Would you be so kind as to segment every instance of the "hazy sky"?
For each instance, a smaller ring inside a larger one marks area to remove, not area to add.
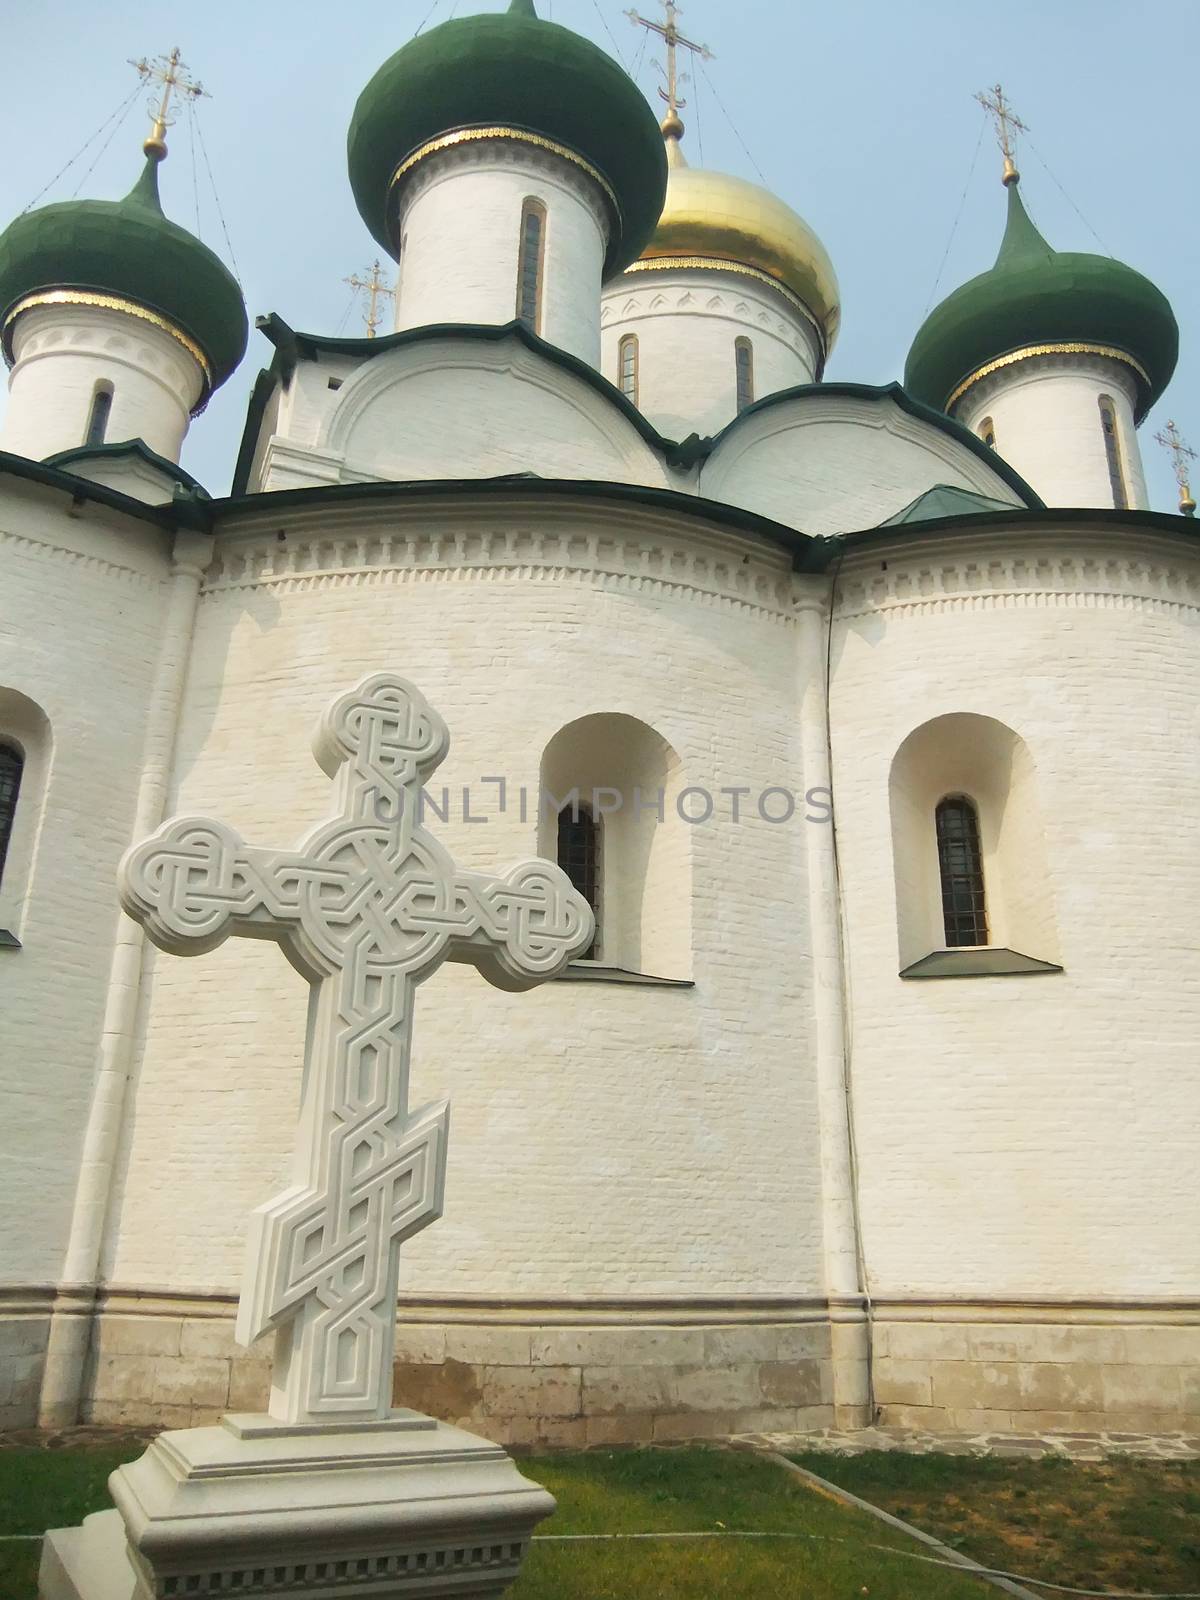
[[[1004,222],[999,155],[972,93],[999,80],[1031,130],[1021,153],[1022,191],[1038,224],[1057,248],[1102,249],[1145,272],[1170,298],[1181,326],[1183,353],[1172,387],[1141,431],[1154,507],[1175,509],[1174,478],[1152,435],[1170,415],[1200,450],[1200,203],[1196,203],[1194,82],[1200,31],[1198,0],[1010,0],[999,6],[956,0],[738,0],[688,0],[680,23],[717,55],[689,91],[687,150],[690,162],[764,180],[823,237],[841,281],[844,321],[827,377],[876,383],[900,377],[909,343],[937,289],[937,299],[993,261]],[[362,331],[343,280],[378,254],[352,203],[345,168],[345,134],[356,97],[379,64],[417,30],[458,14],[503,8],[505,0],[403,0],[387,6],[272,0],[109,0],[21,0],[6,10],[0,222],[20,212],[121,103],[136,81],[126,59],[179,46],[213,98],[201,102],[202,130],[251,316],[273,310],[302,331]],[[215,494],[227,492],[252,380],[272,350],[255,332],[242,368],[193,424],[182,461]],[[146,123],[142,94],[88,176],[102,138],[45,195],[119,197],[135,180]],[[227,254],[204,165],[181,118],[160,180],[166,211],[194,229],[198,192],[201,236]],[[634,63],[642,36],[624,14],[625,0],[538,0],[541,11]],[[648,48],[636,77],[650,96],[659,80]],[[638,0],[643,14],[659,16],[658,0]]]

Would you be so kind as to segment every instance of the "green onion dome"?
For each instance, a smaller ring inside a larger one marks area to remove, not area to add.
[[[206,374],[202,401],[232,374],[245,352],[249,327],[242,293],[236,281],[216,255],[190,232],[167,219],[161,209],[157,179],[158,154],[152,151],[133,190],[121,201],[84,200],[55,203],[19,216],[0,236],[0,329],[5,357],[11,364],[13,325],[24,310],[57,300],[114,306],[162,326],[188,348]]]
[[[1128,365],[1137,387],[1136,420],[1140,420],[1163,392],[1177,364],[1179,333],[1169,301],[1146,277],[1110,257],[1053,250],[1028,217],[1013,173],[1008,179],[1008,221],[995,266],[957,289],[929,315],[912,344],[905,370],[905,386],[913,396],[938,409],[949,410],[967,386],[1007,357],[1059,351],[1106,354]]]
[[[451,20],[415,38],[383,64],[359,97],[348,134],[349,175],[358,210],[375,239],[395,257],[396,182],[401,168],[433,142],[451,134],[473,130],[510,130],[552,144],[597,174],[608,193],[614,217],[604,274],[611,276],[636,259],[652,235],[662,207],[666,185],[666,157],[653,110],[622,68],[594,44],[564,27],[538,19],[532,0],[513,0],[508,11]]]

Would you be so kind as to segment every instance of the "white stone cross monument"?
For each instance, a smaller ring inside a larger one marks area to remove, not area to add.
[[[593,939],[593,913],[556,864],[524,861],[501,878],[461,871],[420,821],[420,789],[449,749],[447,726],[411,683],[380,673],[332,703],[314,740],[317,760],[337,783],[335,815],[290,852],[248,846],[227,826],[205,818],[177,817],[129,851],[121,866],[121,901],[159,947],[179,955],[198,955],[239,934],[276,940],[311,987],[294,1184],[254,1214],[236,1336],[244,1344],[277,1330],[269,1418],[227,1418],[226,1426],[164,1435],[139,1462],[113,1475],[112,1488],[125,1523],[138,1594],[180,1593],[165,1580],[216,1582],[256,1594],[266,1536],[277,1576],[263,1593],[324,1593],[308,1569],[328,1565],[339,1595],[359,1594],[353,1562],[414,1562],[411,1584],[379,1589],[392,1566],[373,1568],[363,1593],[500,1593],[515,1573],[528,1533],[553,1502],[518,1474],[499,1448],[411,1413],[390,1413],[400,1243],[441,1215],[449,1106],[408,1107],[409,1058],[416,988],[447,958],[473,963],[498,987],[519,991],[552,977]],[[392,1475],[375,1496],[405,1495],[407,1523],[399,1554],[362,1508],[372,1497],[366,1470]],[[66,1574],[77,1529],[51,1535],[41,1581],[46,1597],[89,1595],[93,1591],[47,1573],[56,1560]],[[449,1537],[448,1495],[466,1532],[441,1551],[421,1548],[421,1516]],[[275,1561],[291,1539],[319,1542],[328,1559]],[[444,1589],[435,1562],[453,1556],[457,1578]],[[197,1541],[217,1541],[222,1565],[201,1558]],[[111,1521],[91,1534],[116,1544],[119,1529]],[[484,1567],[462,1588],[466,1560]],[[397,1442],[366,1443],[379,1430]]]

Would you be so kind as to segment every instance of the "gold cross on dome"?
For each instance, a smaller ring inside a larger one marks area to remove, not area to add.
[[[344,281],[357,292],[364,291],[367,297],[364,315],[368,338],[376,338],[376,331],[383,319],[379,306],[380,299],[394,299],[395,290],[385,286],[382,278],[380,261],[376,259],[366,276],[352,275]]]
[[[995,124],[999,144],[1005,160],[1003,181],[1006,186],[1019,180],[1019,173],[1015,163],[1015,133],[1030,131],[1017,115],[1006,98],[1001,85],[997,84],[989,90],[978,92],[974,98],[991,116]]]
[[[162,86],[161,97],[150,99],[149,108],[153,123],[152,133],[143,145],[146,155],[155,155],[160,162],[166,155],[165,132],[174,120],[169,114],[172,94],[177,93],[194,101],[200,97],[209,97],[207,92],[199,82],[190,78],[177,45],[169,54],[129,61],[145,83]]]
[[[1195,513],[1196,503],[1191,493],[1189,481],[1190,475],[1188,461],[1197,459],[1197,452],[1189,447],[1173,420],[1169,420],[1164,429],[1155,435],[1155,440],[1172,455],[1172,463],[1179,490],[1179,509],[1182,514],[1192,517]]]
[[[663,131],[679,138],[684,129],[678,115],[679,110],[686,108],[687,102],[679,95],[679,86],[687,75],[679,73],[677,55],[678,49],[685,49],[705,60],[714,59],[714,55],[707,46],[688,39],[679,31],[676,20],[681,8],[672,0],[663,0],[666,17],[665,24],[641,17],[635,9],[628,10],[626,14],[634,24],[660,36],[665,41],[667,60],[665,72],[667,87],[658,89],[659,96],[667,103],[668,112]]]

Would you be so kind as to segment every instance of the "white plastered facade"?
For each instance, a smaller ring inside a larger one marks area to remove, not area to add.
[[[1163,902],[1195,899],[1181,818],[1196,808],[1197,558],[1167,527],[1035,512],[1002,461],[892,391],[830,386],[756,407],[698,454],[677,451],[623,405],[605,378],[501,332],[304,345],[262,411],[246,499],[216,512],[211,535],[170,534],[170,513],[3,478],[4,733],[33,750],[10,870],[27,890],[0,973],[13,1002],[8,1092],[34,1132],[1,1197],[14,1227],[0,1286],[0,1331],[15,1364],[6,1419],[43,1417],[184,1423],[263,1402],[266,1352],[235,1347],[230,1331],[248,1211],[287,1183],[303,1053],[304,989],[270,946],[227,946],[193,962],[147,956],[115,912],[115,859],[166,810],[204,810],[259,843],[288,846],[325,813],[329,790],[308,749],[311,726],[334,692],[375,670],[413,677],[450,724],[446,820],[432,822],[464,867],[496,868],[548,845],[534,797],[555,740],[590,717],[646,729],[644,771],[713,798],[656,853],[615,828],[614,904],[638,905],[636,872],[653,870],[653,900],[618,930],[623,981],[585,973],[516,999],[448,969],[419,994],[414,1097],[453,1100],[446,1219],[403,1249],[397,1398],[516,1443],[598,1443],[817,1427],[868,1415],[941,1426],[1189,1426],[1197,1411],[1196,1217],[1186,1204],[1195,1158],[1194,974],[1187,949],[1163,950]],[[898,861],[892,778],[905,743],[938,718],[976,718],[1002,730],[979,779],[980,804],[1021,809],[1027,833],[986,835],[1005,936],[1061,971],[947,982],[905,980],[898,887],[929,870]],[[1012,525],[895,529],[832,557],[810,537],[868,531],[945,484],[1013,508]],[[1039,900],[1018,870],[1036,857],[1050,884]],[[58,1093],[43,1092],[49,1013]]]

